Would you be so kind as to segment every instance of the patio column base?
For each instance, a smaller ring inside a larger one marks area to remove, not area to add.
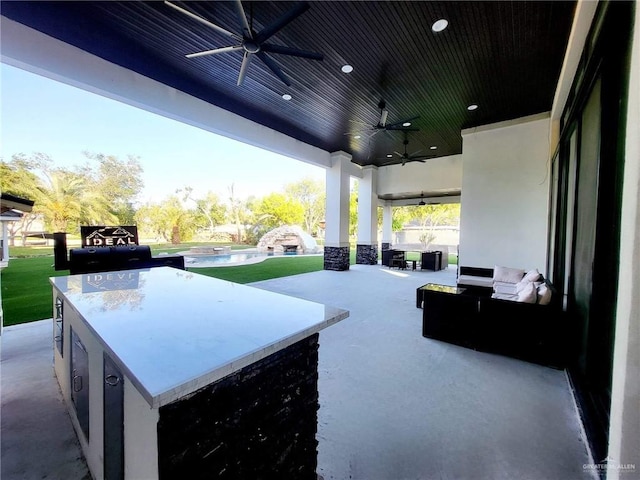
[[[356,264],[373,265],[378,264],[378,254],[377,245],[361,245],[357,245],[356,258]]]
[[[324,270],[342,271],[349,270],[349,260],[350,250],[348,246],[342,247],[334,247],[324,246]]]

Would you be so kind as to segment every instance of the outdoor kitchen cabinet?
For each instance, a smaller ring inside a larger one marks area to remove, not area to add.
[[[316,478],[317,457],[316,438],[318,399],[317,385],[318,331],[349,316],[344,310],[168,267],[88,274],[51,278],[54,299],[62,298],[64,316],[62,352],[54,348],[55,372],[91,473],[95,479],[212,478],[257,478],[266,472],[286,478]],[[88,398],[87,408],[77,402],[78,389]],[[79,369],[78,361],[86,363],[86,370]]]

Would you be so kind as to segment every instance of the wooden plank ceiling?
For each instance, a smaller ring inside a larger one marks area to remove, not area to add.
[[[461,129],[525,116],[550,110],[575,8],[575,1],[419,1],[389,2],[311,1],[310,8],[271,37],[269,43],[323,53],[323,61],[269,53],[292,83],[288,87],[254,55],[243,85],[236,85],[242,61],[242,51],[190,58],[184,55],[239,43],[162,2],[119,1],[95,2],[91,1],[29,2],[2,2],[3,15],[84,50],[327,151],[343,150],[352,154],[354,162],[360,165],[402,163],[398,154],[390,159],[385,155],[403,151],[404,132],[375,130],[381,115],[380,102],[384,100],[388,124],[419,115],[407,134],[407,153],[441,156],[462,153]],[[233,1],[175,1],[176,5],[239,35],[243,31]],[[249,21],[256,32],[273,23],[296,4],[292,2],[242,2]],[[430,28],[437,19],[448,19],[448,28],[437,34]],[[342,65],[353,65],[353,73],[341,73]],[[471,103],[479,106],[474,112],[466,109]],[[281,98],[285,93],[293,97],[288,101]]]

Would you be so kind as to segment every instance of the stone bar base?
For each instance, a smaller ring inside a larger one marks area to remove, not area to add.
[[[342,247],[330,247],[324,246],[324,270],[344,271],[349,269],[350,261],[350,250],[348,246]]]
[[[159,479],[187,478],[192,479],[285,479],[316,480],[317,454],[317,411],[319,407],[317,385],[318,337],[317,333],[267,357],[184,398],[160,408],[158,426]]]
[[[357,245],[356,258],[356,264],[373,265],[378,264],[378,254],[377,245]]]

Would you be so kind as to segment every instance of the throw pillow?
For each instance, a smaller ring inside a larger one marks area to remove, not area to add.
[[[551,289],[545,284],[541,284],[537,289],[538,300],[536,301],[541,305],[547,305],[551,302],[552,293]]]
[[[521,269],[509,268],[510,267],[495,266],[494,271],[493,280],[498,282],[517,283],[522,280],[525,272]]]
[[[522,281],[527,280],[525,281],[535,282],[540,280],[542,276],[538,270],[535,269],[528,271],[525,275]]]
[[[537,292],[534,284],[530,282],[518,293],[518,301],[525,303],[536,303],[537,299]]]
[[[516,292],[518,293],[528,286],[528,285],[533,282],[526,280],[526,278],[523,278],[521,281],[516,284]]]

